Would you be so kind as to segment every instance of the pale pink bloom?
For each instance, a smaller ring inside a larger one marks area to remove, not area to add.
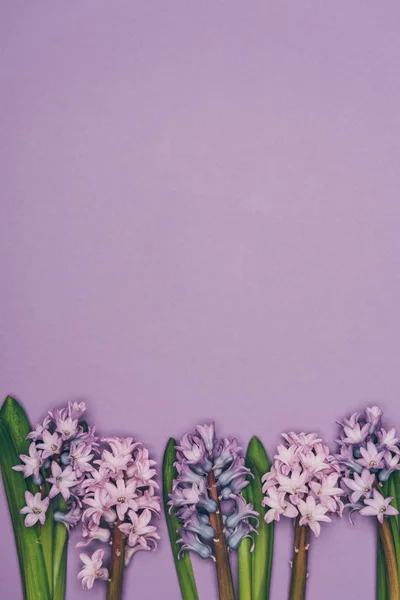
[[[86,542],[78,542],[75,547],[83,547],[89,545],[92,541],[96,540],[104,543],[108,543],[111,537],[111,533],[110,529],[102,528],[97,525],[92,524],[89,528],[84,526],[82,534],[84,538],[88,538]]]
[[[71,465],[75,472],[78,477],[79,477],[85,472],[94,470],[91,464],[91,461],[94,455],[91,452],[92,449],[90,444],[81,443],[77,445],[74,441],[71,444],[70,451]]]
[[[349,426],[347,427],[353,428],[358,421],[359,417],[360,417],[360,413],[356,412],[352,414],[349,419],[345,418],[343,420],[344,425]]]
[[[332,497],[337,497],[344,494],[344,491],[340,488],[336,487],[337,482],[339,477],[339,473],[332,473],[327,476],[323,476],[320,482],[312,481],[309,484],[310,488],[318,498],[322,505],[328,508],[328,511],[335,512],[337,508],[336,500]]]
[[[18,465],[11,467],[16,471],[22,471],[25,478],[33,475],[37,480],[40,474],[39,470],[42,465],[42,453],[37,450],[36,444],[32,442],[29,447],[29,456],[22,454],[20,457],[21,461],[25,463],[25,465]]]
[[[391,451],[387,451],[384,453],[384,457],[387,467],[388,467],[392,470],[398,470],[399,468],[399,462],[400,458],[399,454],[396,454],[392,455]]]
[[[300,473],[300,471],[292,471],[290,478],[280,474],[277,474],[277,480],[279,485],[278,492],[290,493],[290,499],[292,503],[297,505],[302,494],[309,492],[305,484],[308,476],[307,472]]]
[[[115,455],[107,450],[103,450],[101,460],[94,461],[95,463],[100,465],[100,467],[104,469],[108,469],[115,474],[119,474],[126,469],[132,458],[131,454],[121,455]]]
[[[266,512],[265,516],[265,520],[268,524],[274,520],[279,521],[281,515],[289,518],[293,518],[297,516],[298,512],[296,508],[286,500],[286,495],[284,492],[280,492],[275,488],[271,488],[268,490],[268,494],[263,500],[263,506],[267,505],[271,508]]]
[[[294,432],[290,432],[288,433],[283,433],[281,436],[289,442],[289,444],[293,443],[297,446],[302,449],[303,452],[307,452],[311,450],[315,444],[322,442],[316,433],[311,433],[307,434],[303,432],[298,434]]]
[[[90,477],[82,481],[81,485],[82,489],[88,492],[93,492],[100,487],[104,487],[109,480],[110,472],[109,474],[109,469],[100,466],[98,470],[94,469],[90,473]]]
[[[364,498],[364,502],[367,506],[361,509],[360,512],[363,516],[376,516],[379,522],[383,524],[384,516],[387,515],[391,516],[399,514],[398,510],[394,507],[390,505],[391,500],[392,502],[393,497],[384,498],[375,488],[373,491],[373,499]]]
[[[383,456],[385,452],[379,452],[376,446],[371,442],[367,442],[367,449],[360,447],[360,451],[362,458],[357,460],[356,462],[369,469],[373,468],[378,469],[383,466],[382,461]]]
[[[376,427],[380,422],[381,416],[383,415],[383,411],[377,406],[372,406],[374,407],[368,407],[365,409],[365,413],[368,421],[373,427]]]
[[[306,455],[301,457],[301,461],[304,467],[309,473],[310,477],[315,474],[320,473],[326,470],[330,470],[332,467],[327,461],[326,452],[322,451],[315,454],[312,452]]]
[[[86,410],[86,406],[85,402],[81,402],[79,403],[76,401],[72,401],[74,402],[69,401],[68,404],[68,416],[73,420],[79,419]]]
[[[70,417],[60,416],[56,420],[56,430],[62,435],[62,439],[65,440],[69,439],[77,433],[78,429],[78,419],[73,419]]]
[[[110,482],[105,484],[105,488],[110,496],[110,506],[116,506],[117,513],[120,520],[124,520],[124,516],[128,509],[137,510],[137,504],[135,500],[137,497],[135,481],[132,481],[126,485],[125,481],[122,479],[118,479],[114,484]]]
[[[82,588],[92,589],[95,579],[107,580],[109,576],[107,568],[102,567],[104,554],[104,549],[99,549],[93,553],[91,557],[84,553],[80,553],[80,558],[84,565],[78,575],[78,579],[82,579]]]
[[[274,457],[275,461],[282,463],[286,466],[291,469],[298,467],[298,460],[297,456],[298,452],[298,448],[293,444],[288,447],[279,444],[277,448],[278,452]]]
[[[361,428],[359,423],[355,423],[353,427],[345,426],[344,428],[344,432],[346,436],[343,441],[344,442],[350,444],[359,444],[363,442],[367,436],[370,428],[370,424],[366,424]]]
[[[145,490],[144,493],[136,498],[136,501],[138,509],[144,509],[146,508],[158,514],[161,509],[161,497],[154,495],[153,488],[148,489],[150,490]]]
[[[155,526],[149,525],[152,517],[150,510],[146,509],[140,514],[137,513],[129,509],[128,514],[131,523],[124,523],[118,526],[119,528],[128,539],[128,545],[133,547],[137,544],[147,546],[149,540],[156,544],[156,540],[160,538],[156,532],[157,530]]]
[[[23,507],[20,511],[21,514],[26,514],[27,516],[25,518],[24,523],[26,527],[30,527],[34,525],[39,521],[42,526],[46,522],[46,512],[48,508],[50,499],[47,497],[42,500],[40,492],[34,495],[29,492],[30,491],[25,491],[25,499],[27,506]]]
[[[277,475],[279,471],[273,466],[272,466],[270,471],[263,475],[262,478],[263,485],[262,489],[263,493],[266,493],[271,487],[275,487],[277,484]],[[280,473],[286,476],[290,473],[290,468],[287,473]]]
[[[299,522],[300,525],[308,525],[317,538],[319,536],[321,527],[319,521],[329,522],[332,520],[325,514],[328,510],[326,507],[319,503],[317,504],[315,500],[312,496],[308,496],[305,501],[301,500],[299,506],[299,510],[302,516]]]
[[[156,474],[156,470],[152,468],[157,463],[153,460],[150,460],[148,450],[147,448],[137,450],[134,460],[131,465],[127,468],[126,475],[127,479],[136,478],[138,485],[146,486],[149,485],[154,487],[158,487],[158,484],[152,479]]]
[[[379,441],[379,445],[380,449],[383,449],[399,454],[400,452],[398,445],[400,438],[396,436],[396,432],[393,426],[387,433],[386,430],[382,428],[377,433]]]
[[[43,424],[36,424],[36,428],[29,433],[26,439],[30,439],[36,441],[40,438],[41,438],[43,433],[47,428],[50,423],[51,420],[49,416],[46,416],[43,422]]]
[[[52,477],[47,479],[48,482],[52,484],[52,488],[50,489],[49,496],[51,498],[55,497],[60,492],[66,502],[70,498],[71,493],[69,488],[76,486],[78,482],[74,473],[71,466],[67,466],[63,471],[57,462],[52,461],[51,466]]]
[[[137,544],[133,547],[127,545],[125,549],[125,557],[124,561],[125,567],[129,566],[131,560],[136,552],[143,550],[148,550],[146,551],[155,550],[155,548],[147,545],[146,547],[145,547],[141,545]]]
[[[363,469],[361,476],[354,472],[353,475],[354,479],[344,477],[343,481],[348,488],[353,491],[350,498],[352,503],[355,504],[358,502],[361,497],[369,498],[371,494],[375,480],[375,475],[371,473],[368,469]]]
[[[55,454],[59,454],[62,446],[62,438],[55,433],[51,434],[48,430],[44,430],[42,435],[43,443],[37,444],[37,448],[43,449],[42,458],[45,459]]]
[[[106,442],[110,447],[114,455],[119,457],[123,456],[128,455],[132,458],[132,454],[133,450],[142,444],[141,442],[135,442],[133,438],[130,437],[126,438],[122,438],[114,437],[112,438],[103,438],[101,442]]]
[[[95,524],[99,525],[102,517],[108,522],[111,523],[116,520],[116,515],[115,511],[111,509],[111,497],[105,488],[97,488],[94,492],[94,497],[85,496],[83,500],[84,503],[90,507],[85,510],[85,517],[92,520]]]

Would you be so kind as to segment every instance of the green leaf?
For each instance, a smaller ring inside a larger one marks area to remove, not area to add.
[[[177,475],[174,465],[176,458],[176,450],[175,452],[176,441],[171,437],[167,444],[164,455],[163,464],[163,498],[164,508],[174,561],[183,600],[198,600],[198,594],[196,585],[191,560],[188,552],[184,553],[180,559],[178,558],[179,548],[177,541],[179,538],[178,530],[182,526],[175,514],[173,509],[170,515],[168,505],[169,495],[172,491],[173,481]]]
[[[270,596],[270,589],[274,541],[274,523],[267,524],[264,519],[266,511],[262,505],[263,496],[261,479],[264,474],[270,470],[270,463],[263,445],[257,436],[253,436],[249,443],[246,456],[246,465],[251,471],[255,478],[250,483],[254,507],[260,515],[259,520],[258,536],[255,536],[254,549],[252,556],[252,600],[268,600]]]
[[[7,396],[0,411],[0,417],[3,417],[7,424],[16,449],[18,454],[28,454],[31,441],[26,438],[32,429],[26,413],[18,401],[11,396]],[[45,561],[49,585],[50,594],[53,594],[53,510],[50,502],[46,515],[46,521],[41,530],[41,537],[42,549]],[[32,478],[28,477],[25,482],[28,490],[33,494],[39,493],[40,488],[34,484]],[[46,484],[46,493],[48,493],[48,484]]]
[[[7,396],[0,410],[0,417],[6,421],[8,428],[13,440],[15,448],[18,454],[28,454],[31,441],[26,439],[31,430],[31,426],[24,410],[20,404],[11,396]],[[26,481],[28,488],[31,493],[37,493],[40,489],[32,483],[32,478],[28,478]]]
[[[238,549],[238,584],[239,600],[252,600],[252,554],[251,552],[252,540],[246,537],[242,540]],[[250,484],[242,490],[241,494],[247,503],[254,504],[251,485]]]
[[[53,549],[54,553],[53,566],[53,600],[64,600],[66,587],[67,558],[68,550],[68,538],[69,536],[67,528],[62,522],[54,522],[53,535]],[[58,496],[57,511],[67,512],[68,508],[63,498]]]
[[[24,600],[51,600],[45,563],[39,533],[38,526],[26,528],[24,524],[24,517],[20,513],[21,508],[26,504],[25,499],[26,483],[21,473],[15,471],[11,468],[19,463],[19,454],[16,448],[7,423],[4,418],[0,416],[0,464],[10,515],[12,522],[20,567]]]

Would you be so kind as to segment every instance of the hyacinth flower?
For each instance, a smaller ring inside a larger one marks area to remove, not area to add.
[[[66,581],[66,564],[68,533],[81,519],[80,486],[93,467],[91,463],[95,455],[97,444],[97,439],[94,428],[88,428],[82,417],[86,410],[85,402],[69,402],[66,407],[49,412],[42,423],[38,423],[33,430],[25,431],[25,440],[24,451],[19,456],[20,463],[12,467],[26,483],[25,504],[19,511],[21,515],[25,515],[24,521],[25,527],[38,529],[38,541],[41,545],[47,570],[49,593],[53,599],[64,598]]]
[[[194,433],[186,433],[176,447],[177,459],[175,466],[177,473],[169,499],[169,510],[174,511],[181,524],[179,532],[180,556],[188,552],[194,552],[203,558],[215,561],[217,573],[220,600],[234,600],[234,590],[228,552],[237,550],[242,540],[252,536],[258,523],[258,514],[240,493],[249,483],[250,471],[244,464],[245,460],[235,439],[224,439],[218,440],[215,436],[215,428],[213,424],[198,427]]]
[[[68,531],[80,524],[84,540],[77,546],[86,546],[95,541],[106,544],[111,549],[108,566],[103,565],[105,549],[93,553],[91,557],[84,552],[80,554],[83,565],[78,577],[84,588],[90,589],[96,579],[105,580],[107,584],[107,599],[120,600],[124,569],[137,551],[155,549],[159,538],[155,527],[151,522],[154,515],[160,515],[160,499],[156,494],[154,461],[150,459],[147,449],[131,438],[98,438],[94,427],[89,427],[80,419],[86,410],[85,403],[69,402],[67,407],[50,411],[42,423],[38,424],[26,437],[28,442],[27,451],[20,455],[20,463],[11,467],[32,487],[24,492],[25,505],[19,511],[27,530],[38,528],[38,541],[43,550],[49,580],[54,584],[48,594],[53,600],[65,598],[66,560]]]
[[[339,450],[337,456],[342,472],[341,486],[345,493],[345,508],[350,509],[350,516],[355,513],[377,519],[379,537],[378,548],[378,600],[396,600],[400,599],[399,576],[398,572],[400,561],[400,542],[398,526],[398,508],[400,504],[400,489],[399,480],[400,440],[394,427],[387,430],[383,428],[381,423],[383,412],[378,406],[367,407],[363,413],[354,413],[340,423],[340,435],[338,440]]]
[[[77,543],[79,547],[86,546],[95,541],[104,544],[104,549],[97,550],[90,556],[85,552],[81,552],[82,569],[78,576],[84,588],[91,589],[96,579],[107,581],[107,600],[117,600],[121,598],[124,570],[138,551],[156,550],[159,537],[156,527],[153,523],[154,517],[160,514],[160,498],[157,494],[158,485],[155,481],[155,462],[149,458],[148,450],[132,438],[102,438],[101,443],[101,454],[93,462],[95,468],[88,472],[80,487],[80,496],[83,507],[82,524],[84,541]]]
[[[293,519],[295,527],[291,582],[289,600],[303,600],[305,596],[307,575],[308,553],[310,546],[310,531],[317,537],[321,534],[321,522],[330,522],[333,514],[341,515],[344,507],[341,498],[345,492],[339,487],[340,469],[337,459],[331,454],[327,445],[314,433],[307,434],[291,432],[283,435],[286,444],[279,445],[270,471],[263,476],[264,505],[268,508],[265,517],[265,522],[279,521],[283,517]]]

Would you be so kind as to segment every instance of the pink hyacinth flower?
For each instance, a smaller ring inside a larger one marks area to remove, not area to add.
[[[107,568],[102,567],[104,554],[104,549],[99,549],[93,553],[91,557],[84,553],[80,553],[80,558],[84,565],[78,575],[78,579],[82,579],[82,588],[92,589],[95,579],[107,580],[109,576]]]
[[[42,500],[40,492],[34,495],[27,491],[25,493],[25,499],[27,506],[23,507],[20,511],[21,514],[26,514],[24,523],[26,527],[30,527],[34,525],[38,522],[42,525],[46,522],[46,512],[48,508],[50,499],[47,497]]]
[[[332,520],[325,514],[329,510],[320,503],[317,504],[315,500],[312,496],[308,496],[305,501],[301,500],[299,506],[299,510],[302,516],[300,519],[299,523],[301,526],[308,525],[317,538],[319,536],[321,527],[319,521],[329,522]]]
[[[365,499],[364,502],[367,506],[361,509],[360,512],[363,516],[376,516],[379,522],[383,524],[384,516],[386,515],[391,516],[399,514],[398,510],[394,507],[390,505],[391,500],[392,502],[393,497],[384,498],[375,488],[373,491],[373,499]]]

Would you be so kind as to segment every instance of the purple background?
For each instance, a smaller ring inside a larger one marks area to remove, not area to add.
[[[399,39],[400,4],[393,2],[180,1],[172,0],[104,2],[97,0],[58,2],[3,0],[0,9],[1,134],[1,215],[0,250],[1,309],[0,394],[12,393],[21,399],[34,421],[48,408],[72,398],[85,398],[101,432],[135,435],[146,441],[159,461],[168,436],[179,435],[203,420],[215,419],[220,433],[236,435],[245,445],[252,434],[260,435],[271,454],[283,430],[319,430],[332,442],[336,418],[368,402],[380,402],[389,421],[400,426],[399,309],[400,304],[399,253],[400,66]],[[353,529],[346,518],[326,527],[312,549],[308,600],[374,599],[375,557],[373,520],[360,520]],[[164,523],[162,544],[156,554],[140,553],[127,573],[126,598],[177,600],[179,593]],[[17,562],[6,508],[2,502],[0,576],[4,598],[20,599]],[[291,527],[287,521],[278,525],[271,600],[286,598],[290,572]],[[201,598],[216,598],[212,564],[195,561]],[[71,544],[67,598],[90,598],[76,584],[77,552]],[[102,585],[96,585],[91,597],[103,598]]]

